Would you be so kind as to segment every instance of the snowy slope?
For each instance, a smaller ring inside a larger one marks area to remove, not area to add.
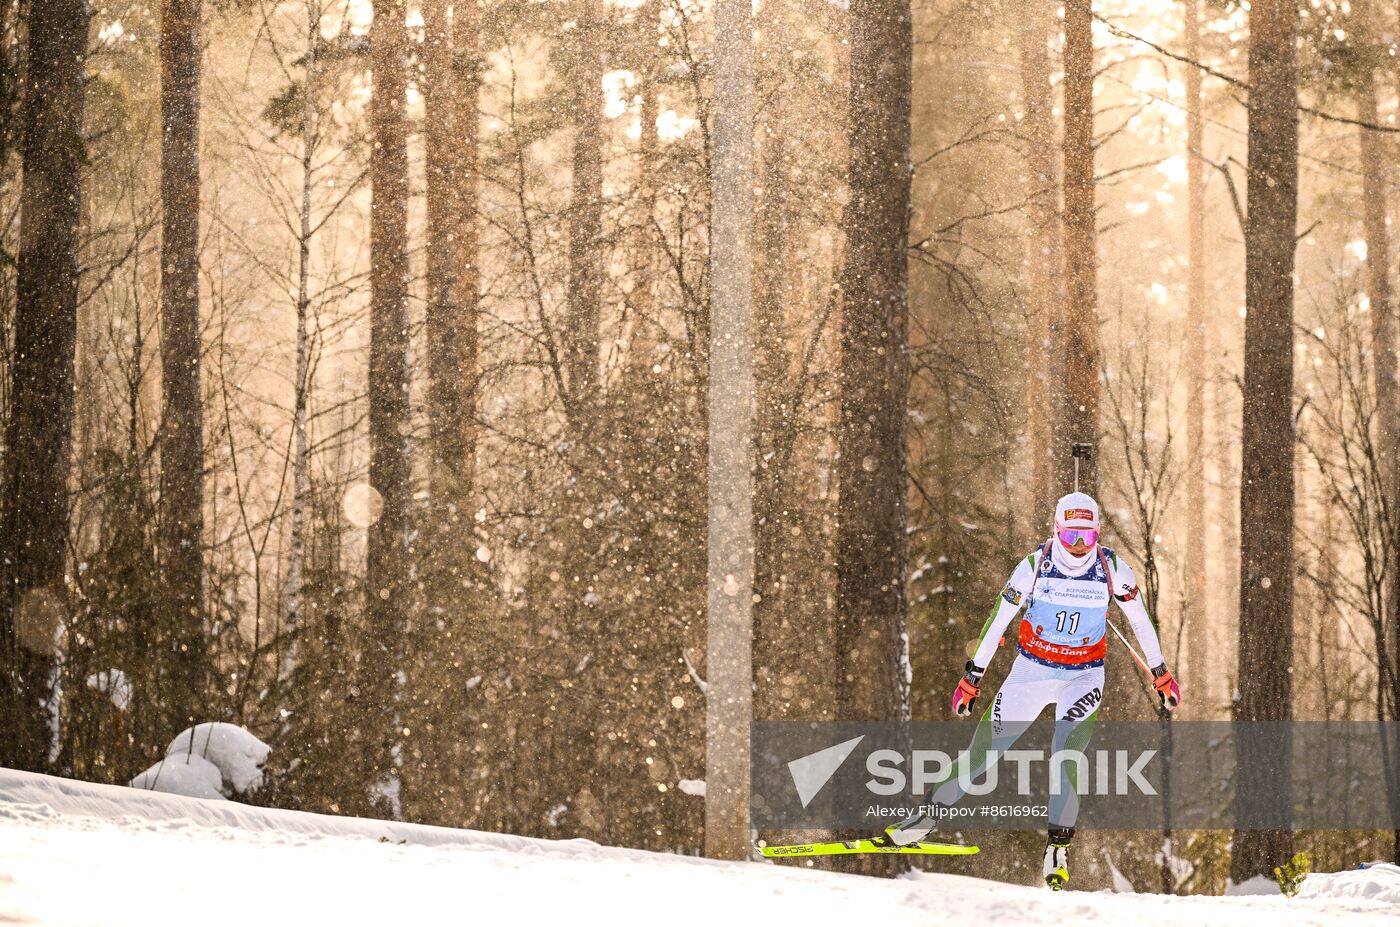
[[[269,810],[46,777],[0,769],[0,923],[161,927],[165,925],[298,925],[484,923],[554,924],[820,924],[835,923],[1039,925],[1167,923],[1240,927],[1394,924],[1400,922],[1400,869],[1311,877],[1307,898],[1166,898],[1151,896],[1051,892],[961,877],[930,874],[894,882],[761,864],[734,864],[603,847],[584,841],[546,841],[484,833]]]

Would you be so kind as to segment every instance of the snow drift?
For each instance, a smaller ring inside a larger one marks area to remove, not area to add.
[[[164,792],[176,795],[213,800],[224,800],[223,781],[219,767],[198,754],[164,758],[131,780],[130,787],[135,789]]]
[[[1298,892],[1297,898],[1364,898],[1395,905],[1394,916],[1400,918],[1400,866],[1384,863],[1375,863],[1366,868],[1342,872],[1309,875],[1304,881]]]
[[[1382,866],[1356,873],[1310,876],[1300,897],[1188,898],[1102,893],[1062,892],[931,873],[888,881],[759,863],[727,863],[598,846],[587,841],[548,841],[470,831],[274,810],[0,770],[0,923],[160,927],[164,925],[423,924],[508,920],[514,923],[725,925],[861,923],[985,923],[998,927],[1180,923],[1261,927],[1392,925],[1400,915],[1400,869]]]

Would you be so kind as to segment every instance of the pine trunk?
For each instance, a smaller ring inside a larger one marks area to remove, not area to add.
[[[1058,24],[1051,5],[1039,1],[1025,6],[1017,33],[1026,153],[1028,224],[1025,286],[1029,336],[1029,387],[1026,391],[1031,471],[1032,512],[1037,520],[1050,510],[1055,499],[1053,433],[1055,406],[1044,399],[1057,394],[1063,374],[1063,263],[1060,252],[1061,230],[1059,194],[1060,174],[1055,142],[1056,130],[1048,44]]]
[[[1237,722],[1284,721],[1292,718],[1294,472],[1293,383],[1293,282],[1297,207],[1298,131],[1295,48],[1298,8],[1289,0],[1257,0],[1250,12],[1247,221],[1246,226],[1246,303],[1240,520],[1240,590]],[[1291,793],[1291,768],[1278,757],[1290,754],[1286,745],[1264,745],[1243,737],[1239,746],[1236,788],[1242,799],[1258,802],[1261,796],[1275,796],[1276,807],[1286,809]],[[1235,831],[1230,875],[1237,882],[1269,872],[1292,856],[1293,839],[1290,828]]]
[[[369,482],[383,509],[367,533],[366,610],[369,629],[363,666],[368,675],[361,692],[370,711],[378,713],[368,755],[362,758],[373,781],[382,783],[381,794],[396,795],[401,784],[400,713],[403,686],[402,665],[410,589],[407,535],[410,499],[408,330],[407,173],[405,8],[403,0],[377,0],[371,32],[373,83],[370,116],[374,145],[371,161],[371,306],[368,387],[369,411]],[[388,812],[397,816],[400,806],[391,798]]]
[[[568,329],[565,334],[570,413],[576,423],[583,422],[597,399],[599,336],[604,268],[601,234],[602,214],[603,68],[606,15],[602,0],[581,0],[576,48],[575,72],[570,76],[574,87],[573,114],[575,127],[569,222],[569,251]]]
[[[10,389],[11,414],[6,433],[0,521],[0,576],[5,594],[0,604],[0,656],[5,686],[0,703],[0,765],[39,771],[46,769],[53,744],[49,707],[54,691],[52,672],[67,596],[64,566],[68,525],[68,495],[74,407],[74,359],[77,325],[79,235],[85,146],[83,133],[84,79],[90,13],[84,0],[51,0],[31,6],[27,30],[27,94],[23,109],[22,179],[19,258]]]
[[[850,22],[849,198],[843,221],[846,239],[842,271],[841,395],[837,564],[837,676],[839,716],[848,719],[901,720],[908,714],[906,560],[906,497],[908,486],[906,427],[909,376],[907,250],[912,170],[910,148],[912,57],[911,11],[907,0],[852,0]]]
[[[648,330],[655,331],[659,241],[656,235],[658,173],[661,169],[659,136],[657,122],[660,112],[660,55],[652,54],[643,62],[640,89],[639,135],[637,154],[637,194],[639,214],[635,222],[631,241],[634,284],[630,292],[630,310],[624,337],[629,363],[646,368],[652,365],[648,355],[654,341]],[[655,28],[656,11],[650,5],[643,10],[651,12],[640,20],[648,28],[643,33],[645,40],[650,40]]]
[[[1376,417],[1374,438],[1384,484],[1389,488],[1396,468],[1396,454],[1400,447],[1400,409],[1396,406],[1400,393],[1397,388],[1396,331],[1390,262],[1391,248],[1387,224],[1388,200],[1385,178],[1385,140],[1378,132],[1362,128],[1358,130],[1363,187],[1363,223],[1367,250],[1366,279],[1376,383]],[[1381,122],[1374,73],[1367,67],[1364,71],[1358,97],[1358,119],[1376,125]],[[1358,3],[1353,7],[1360,16],[1365,8]]]
[[[1359,144],[1363,186],[1363,218],[1367,255],[1366,262],[1372,356],[1375,369],[1375,415],[1373,438],[1386,511],[1393,527],[1400,522],[1400,407],[1400,390],[1397,386],[1397,351],[1395,311],[1391,273],[1391,245],[1387,223],[1386,138],[1376,131],[1359,128]],[[1400,571],[1400,544],[1397,548],[1387,576],[1384,616],[1396,635],[1396,650],[1391,663],[1391,674],[1400,673]],[[1380,124],[1376,72],[1367,64],[1363,69],[1359,90],[1357,116],[1363,123]],[[1373,34],[1378,25],[1373,16],[1369,0],[1355,0],[1352,12],[1364,26],[1361,35]],[[1392,706],[1400,709],[1400,682],[1387,680],[1395,689]],[[1400,862],[1400,828],[1395,831],[1394,856]],[[1387,645],[1383,631],[1377,646],[1383,651]],[[1380,704],[1384,705],[1388,694],[1381,693]]]
[[[1400,721],[1400,543],[1394,543],[1390,573],[1393,581],[1390,592],[1391,672],[1391,702],[1393,709],[1391,721]],[[1392,498],[1400,506],[1400,461],[1396,461],[1392,478]],[[1394,862],[1400,866],[1400,828],[1395,829],[1392,855]],[[1400,59],[1396,59],[1393,70],[1396,92],[1400,95]],[[1400,526],[1400,511],[1392,515]],[[1400,15],[1400,4],[1397,4],[1397,15]]]
[[[836,710],[838,719],[903,721],[909,718],[909,685],[906,518],[909,483],[906,427],[910,370],[908,347],[908,240],[911,204],[912,12],[908,0],[853,0],[850,7],[849,174],[849,197],[844,212],[845,252],[839,279],[842,293],[838,483],[836,551]],[[902,860],[873,858],[855,863],[866,874],[890,875],[907,869]]]
[[[752,518],[752,445],[753,389],[751,320],[752,124],[750,64],[751,6],[748,0],[717,0],[715,9],[710,256],[711,271],[708,404],[708,525],[705,855],[712,858],[747,859],[751,854],[749,819],[749,726],[752,719],[752,597],[754,569]]]
[[[787,406],[789,356],[785,334],[786,261],[790,218],[783,119],[783,31],[779,13],[783,4],[768,2],[758,14],[757,86],[769,89],[770,99],[757,126],[759,173],[754,207],[753,312],[756,409],[754,515],[755,551],[754,662],[756,717],[761,719],[782,718],[790,701],[778,693],[784,688],[782,677],[796,670],[794,645],[803,647],[808,635],[795,634],[783,589],[782,574],[789,527],[797,508],[792,493],[795,483],[791,469],[791,411]]]
[[[637,141],[637,181],[640,188],[640,210],[634,242],[637,282],[631,291],[631,305],[633,321],[627,343],[636,359],[651,343],[650,337],[640,335],[641,330],[656,324],[655,311],[657,304],[657,198],[657,172],[661,167],[661,139],[657,130],[657,120],[661,114],[661,82],[657,77],[658,62],[652,62],[641,84],[640,136]]]
[[[163,402],[161,426],[161,494],[160,543],[169,608],[170,649],[168,710],[176,730],[197,720],[207,709],[210,672],[204,622],[203,517],[203,431],[200,342],[200,149],[201,0],[164,0],[160,41],[162,137],[161,343]]]
[[[418,576],[422,597],[417,606],[431,619],[418,625],[422,637],[412,639],[413,652],[432,655],[409,697],[422,706],[409,774],[417,783],[413,793],[427,804],[409,806],[412,818],[440,815],[444,802],[465,801],[464,792],[478,785],[454,772],[469,761],[475,739],[469,729],[467,693],[463,687],[442,685],[467,663],[484,658],[480,618],[483,602],[475,592],[482,565],[476,558],[472,497],[475,471],[480,270],[479,265],[479,9],[474,1],[426,0],[421,5],[424,18],[423,75],[427,239],[425,244],[427,296],[425,324],[428,382],[426,391],[428,504],[420,513]]]
[[[1097,445],[1100,372],[1097,294],[1096,210],[1095,206],[1094,67],[1092,0],[1074,0],[1065,4],[1063,173],[1064,252],[1067,293],[1065,335],[1063,347],[1064,383],[1056,422],[1055,457],[1058,490],[1067,491],[1074,483],[1074,467],[1070,452],[1072,442]],[[1080,467],[1079,488],[1092,495],[1097,493],[1097,464],[1092,457]]]
[[[428,407],[430,482],[434,508],[446,517],[465,509],[474,468],[475,444],[474,420],[480,275],[478,260],[477,203],[480,180],[477,165],[479,130],[477,96],[479,84],[477,7],[472,3],[427,0],[423,5],[425,22],[424,57],[425,124],[427,171],[427,345],[429,378]]]
[[[1181,619],[1184,626],[1184,651],[1178,660],[1182,667],[1193,669],[1201,685],[1202,702],[1195,712],[1210,705],[1207,688],[1225,667],[1213,667],[1208,639],[1208,567],[1214,558],[1205,555],[1208,548],[1206,535],[1205,432],[1207,374],[1207,345],[1205,267],[1205,196],[1203,148],[1202,77],[1200,69],[1189,65],[1185,69],[1187,121],[1187,204],[1188,264],[1187,310],[1185,365],[1188,378],[1187,419],[1187,445],[1185,461],[1186,523],[1186,550],[1198,553],[1201,567],[1187,572],[1187,592]],[[1185,28],[1188,58],[1200,60],[1200,0],[1185,0]]]

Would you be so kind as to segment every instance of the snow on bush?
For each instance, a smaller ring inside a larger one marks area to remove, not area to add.
[[[226,797],[222,792],[223,783],[221,771],[212,763],[197,755],[164,758],[129,782],[132,788],[156,791],[189,797],[222,800]]]
[[[164,758],[131,781],[131,787],[205,798],[225,798],[256,791],[263,784],[265,764],[270,753],[270,747],[242,727],[223,722],[206,722],[181,732],[169,745]],[[172,778],[171,770],[179,769]]]
[[[244,728],[224,722],[206,722],[181,732],[166,749],[166,757],[176,757],[191,754],[201,756],[213,763],[221,772],[226,794],[254,792],[263,785],[264,767],[270,753],[270,747]]]
[[[1312,873],[1302,882],[1295,898],[1329,899],[1342,898],[1367,899],[1400,905],[1400,866],[1386,863],[1373,863],[1365,868],[1331,873]]]

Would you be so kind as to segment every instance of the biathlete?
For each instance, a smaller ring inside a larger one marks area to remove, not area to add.
[[[1103,696],[1108,606],[1113,598],[1129,621],[1154,677],[1154,686],[1164,708],[1174,710],[1180,703],[1182,690],[1166,666],[1156,629],[1141,599],[1133,570],[1113,550],[1099,545],[1099,504],[1086,493],[1076,492],[1062,497],[1056,505],[1053,536],[1018,564],[981,631],[974,654],[952,694],[951,705],[956,716],[969,717],[979,697],[983,675],[1013,617],[1021,613],[1015,663],[979,723],[967,755],[973,768],[968,782],[985,772],[989,750],[1001,757],[1049,705],[1055,705],[1056,721],[1053,750],[1086,750]],[[1072,787],[1067,796],[1052,797],[1043,871],[1047,885],[1058,891],[1068,880],[1068,853],[1078,809],[1077,795]],[[882,843],[904,846],[922,841],[936,828],[939,807],[951,807],[964,797],[955,766],[933,790],[925,806],[908,819],[888,827]]]

